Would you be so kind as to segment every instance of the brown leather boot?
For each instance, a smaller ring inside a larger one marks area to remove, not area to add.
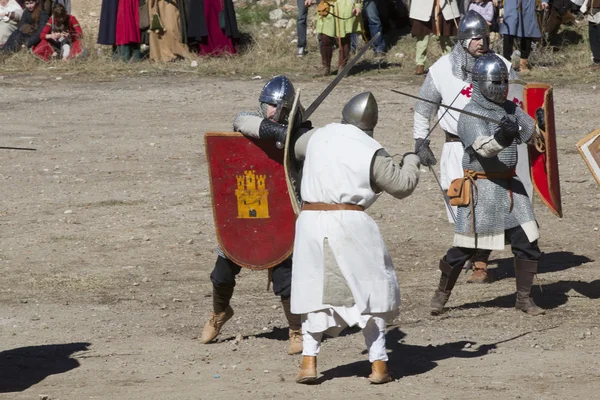
[[[233,309],[229,306],[227,306],[226,310],[222,312],[218,313],[212,312],[208,321],[204,326],[200,340],[201,343],[205,344],[209,343],[215,339],[219,334],[222,327],[234,314]]]
[[[537,306],[533,301],[530,295],[530,291],[533,283],[534,276],[537,272],[538,262],[533,260],[526,260],[515,258],[514,262],[516,281],[516,286],[517,290],[515,308],[524,312],[530,315],[536,316],[545,314],[545,310]]]
[[[301,322],[301,316],[297,314],[293,314],[291,311],[290,298],[282,298],[281,301],[284,312],[289,325],[289,343],[288,354],[293,355],[302,353],[303,347],[302,339]]]
[[[489,277],[487,271],[487,263],[483,261],[475,261],[473,264],[473,271],[471,275],[467,280],[467,283],[480,283],[480,284],[489,282]]]
[[[345,67],[349,59],[350,55],[350,41],[349,36],[341,39],[341,45],[339,49],[338,68],[337,74],[338,73],[339,74]]]
[[[331,72],[331,63],[333,52],[334,39],[326,35],[322,35],[321,46],[320,50],[322,59],[321,61],[322,65],[318,72],[316,73],[314,77],[320,77],[329,76]]]
[[[415,75],[423,75],[425,74],[425,70],[424,65],[417,65],[415,72]]]
[[[388,372],[387,365],[385,361],[377,360],[372,363],[372,372],[367,379],[373,384],[383,384],[392,381],[392,379]]]
[[[529,72],[530,70],[528,59],[525,59],[521,58],[520,61],[520,72]]]
[[[306,384],[310,383],[314,383],[317,379],[317,361],[316,356],[303,356],[299,372],[296,378],[296,382]]]
[[[461,271],[462,266],[457,266],[453,268],[451,265],[447,264],[444,257],[444,259],[440,260],[439,268],[442,273],[438,288],[435,292],[430,304],[431,308],[431,315],[437,315],[443,313],[444,307],[450,296],[452,290]]]
[[[222,327],[234,314],[233,310],[229,305],[234,289],[233,287],[218,287],[213,285],[213,292],[212,296],[213,300],[213,311],[203,329],[200,342],[204,344],[211,342],[218,336]]]

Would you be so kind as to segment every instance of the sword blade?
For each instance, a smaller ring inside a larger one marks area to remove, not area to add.
[[[392,91],[399,94],[409,97],[445,108],[454,111],[467,115],[489,122],[491,122],[500,125],[501,123],[500,121],[478,114],[467,111],[440,103],[429,100],[410,94],[393,89],[389,89]]]
[[[380,33],[379,32],[370,39],[357,53],[354,58],[349,61],[345,67],[334,79],[312,103],[305,111],[303,117],[303,122],[309,119],[312,114],[316,109],[324,100],[341,80],[347,75],[350,70],[358,61],[376,39],[379,37]]]
[[[17,150],[32,151],[36,151],[36,149],[34,148],[28,148],[12,147],[0,146],[0,149],[13,150]]]

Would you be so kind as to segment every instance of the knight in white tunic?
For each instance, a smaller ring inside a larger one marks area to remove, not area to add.
[[[473,98],[465,108],[470,114],[461,114],[458,123],[458,133],[465,150],[462,162],[464,173],[462,190],[469,195],[458,208],[453,246],[440,261],[441,278],[431,302],[431,313],[436,314],[442,313],[463,266],[473,255],[477,249],[502,250],[507,242],[513,251],[517,293],[515,307],[531,315],[539,315],[545,312],[533,302],[530,293],[541,253],[537,242],[539,234],[531,203],[523,185],[515,171],[518,157],[517,143],[532,143],[538,135],[536,121],[512,102],[507,100],[509,72],[502,59],[493,53],[488,53],[477,60],[473,68]],[[537,113],[538,117],[537,125],[544,129],[543,112],[540,108]]]
[[[377,225],[365,211],[384,190],[399,199],[411,195],[418,182],[420,163],[415,153],[406,153],[401,164],[396,164],[378,142],[371,137],[377,121],[377,103],[369,91],[353,97],[344,108],[342,123],[333,123],[307,133],[298,140],[295,147],[296,158],[304,161],[301,195],[305,203],[297,220],[293,260],[291,309],[293,313],[302,314],[303,358],[301,370],[296,380],[301,384],[317,380],[316,361],[323,333],[335,335],[345,327],[358,325],[363,331],[372,368],[371,383],[385,383],[391,381],[386,365],[385,324],[397,315],[400,302],[400,293],[393,264]]]
[[[468,104],[472,96],[472,68],[478,57],[489,52],[489,27],[484,18],[477,12],[470,10],[460,21],[458,36],[458,41],[450,54],[442,57],[431,67],[424,83],[420,88],[419,97],[435,102],[462,109]],[[435,114],[444,133],[447,141],[443,145],[440,168],[440,182],[442,189],[447,190],[452,180],[463,177],[462,161],[464,150],[457,133],[457,124],[460,113],[422,101],[417,101],[415,106],[413,136],[415,140],[415,147],[422,165],[429,166],[438,163],[429,147],[430,120]],[[473,274],[468,278],[468,283],[485,283],[490,281],[487,272],[487,262],[491,251],[482,250],[477,252],[473,261]],[[531,198],[532,189],[526,145],[519,147],[520,161],[517,171]],[[522,98],[523,85],[510,84],[509,101],[520,102]],[[456,207],[446,204],[448,222],[453,223],[457,211]],[[508,68],[511,81],[519,78],[508,60],[502,59]]]

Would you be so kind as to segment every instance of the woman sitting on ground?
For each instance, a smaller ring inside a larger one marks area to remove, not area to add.
[[[51,59],[59,57],[64,60],[72,59],[83,52],[81,41],[83,35],[82,30],[78,21],[74,16],[67,14],[66,8],[62,4],[58,4],[53,7],[52,16],[42,31],[40,36],[42,40],[39,44],[32,49],[32,53],[37,57],[44,61],[50,61]]]
[[[0,0],[0,48],[5,44],[9,37],[17,28],[18,22],[20,19],[23,11],[20,5],[14,0]]]
[[[3,53],[14,53],[20,51],[22,47],[30,47],[34,46],[40,42],[40,32],[48,20],[51,8],[52,0],[43,0],[42,4],[37,0],[25,0],[24,4],[25,8],[16,29],[7,40],[2,49]]]

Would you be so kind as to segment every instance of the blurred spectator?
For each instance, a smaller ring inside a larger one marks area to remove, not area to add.
[[[494,15],[494,3],[490,0],[472,0],[468,10],[473,10],[481,15],[485,19],[489,26],[491,26],[493,21]]]
[[[507,60],[511,60],[515,40],[519,39],[520,57],[520,72],[526,72],[530,70],[528,59],[530,55],[532,42],[541,38],[541,32],[537,21],[536,12],[536,0],[504,0],[504,11],[503,20],[500,26],[500,32],[503,36],[503,55]],[[541,0],[541,7],[545,10],[548,6],[548,0]]]
[[[199,55],[210,55],[233,54],[237,53],[238,42],[240,38],[240,34],[238,30],[234,7],[232,0],[191,0],[187,20],[187,34],[190,45],[194,47],[197,43]]]
[[[15,31],[9,37],[1,50],[6,53],[11,53],[18,52],[22,47],[26,47],[30,48],[36,45],[40,42],[40,33],[45,26],[50,16],[52,4],[52,0],[45,0],[41,3],[37,0],[26,0],[24,4],[25,8]]]
[[[307,52],[307,24],[308,10],[311,4],[312,4],[312,0],[297,0],[298,11],[297,20],[297,48],[298,46],[297,55],[299,57],[303,57]]]
[[[581,11],[583,14],[587,14],[590,47],[592,54],[593,62],[593,66],[600,68],[600,0],[585,0],[581,6]]]
[[[51,17],[42,31],[40,43],[33,48],[32,52],[35,56],[44,61],[49,61],[54,58],[61,58],[64,60],[72,59],[83,53],[83,50],[81,41],[83,34],[82,30],[78,21],[74,16],[68,14],[65,7],[61,4],[54,6]]]
[[[410,17],[413,21],[411,34],[417,38],[416,49],[416,75],[421,75],[425,74],[425,63],[427,59],[427,53],[430,35],[437,35],[440,46],[444,55],[451,52],[453,44],[451,37],[456,36],[460,17],[460,13],[456,1],[442,0],[412,0],[410,10]]]
[[[2,47],[5,43],[9,37],[17,28],[18,22],[20,19],[23,11],[20,5],[14,0],[0,0],[0,47]]]
[[[182,29],[187,25],[182,22],[182,12],[179,8],[183,8],[185,3],[181,1],[165,0],[149,0],[150,20],[151,20],[149,33],[150,55],[151,59],[158,62],[172,62],[190,55],[184,42],[187,42],[187,34],[182,33]],[[185,11],[183,15],[185,18]]]
[[[326,76],[330,74],[333,48],[337,40],[339,48],[338,67],[338,73],[345,67],[350,55],[351,33],[361,33],[360,15],[362,8],[362,3],[351,0],[338,0],[334,3],[329,3],[324,1],[320,2],[317,11],[318,14],[316,28],[317,33],[321,35],[321,49],[322,65],[316,76]]]
[[[102,4],[98,37],[97,44],[110,45],[113,47],[113,58],[124,61],[139,61],[142,57],[140,48],[141,44],[141,37],[139,7],[146,4],[145,0],[103,0]]]

